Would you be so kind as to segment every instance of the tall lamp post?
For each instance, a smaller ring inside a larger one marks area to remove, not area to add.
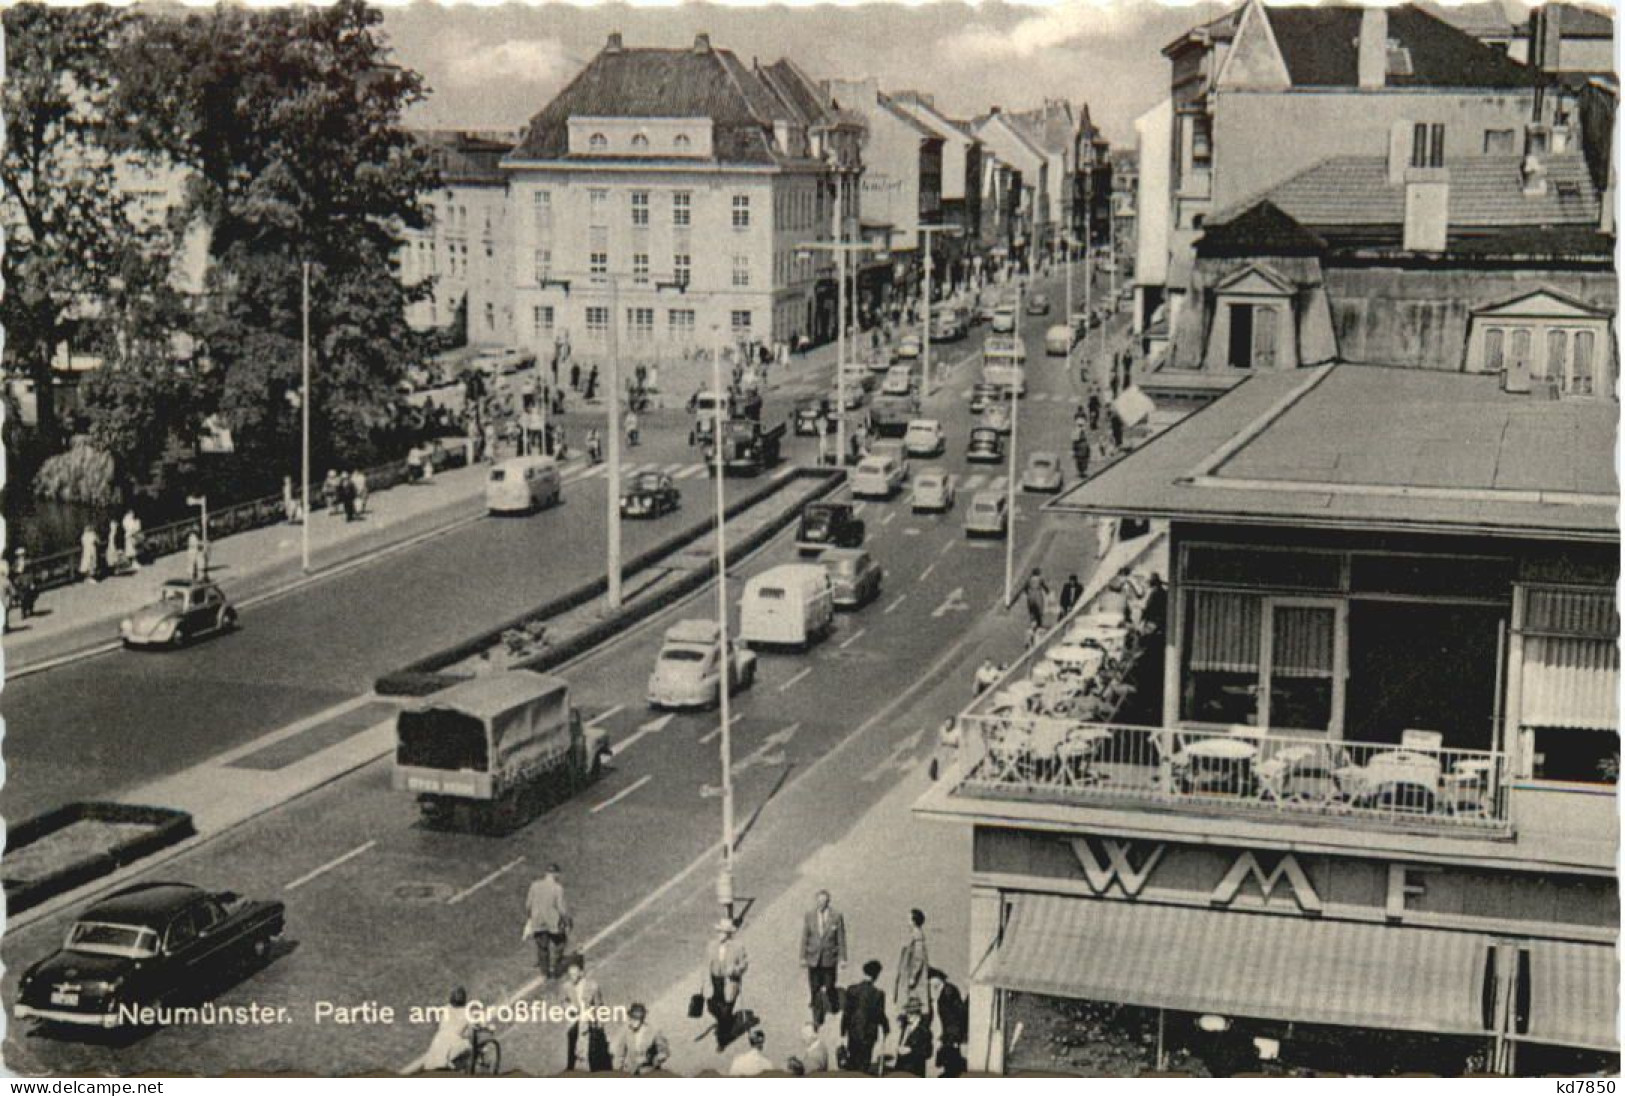
[[[729,647],[729,605],[727,591],[727,561],[725,539],[725,467],[723,437],[722,328],[716,323],[714,330],[716,344],[712,365],[713,404],[714,408],[713,438],[716,520],[715,535],[718,632],[722,667],[719,677],[720,748],[722,783],[722,861],[717,886],[718,898],[727,917],[733,917],[733,858],[735,839],[734,806],[731,759],[731,702],[732,656]]]
[[[837,412],[836,416],[837,434],[837,462],[844,465],[846,453],[846,378],[845,331],[848,320],[848,305],[845,290],[847,254],[881,250],[869,243],[838,241],[804,243],[798,246],[798,254],[805,258],[817,252],[827,252],[838,256],[840,289],[838,311],[838,325],[840,332],[837,343]]]
[[[1014,601],[1014,581],[1017,454],[1020,394],[1018,384],[1022,378],[1021,373],[1013,370],[1010,383],[1011,423],[1007,481],[1005,580],[1004,602],[1007,607]],[[1022,287],[1018,280],[1016,296],[1016,338],[1021,346],[1020,322],[1023,314]]]
[[[927,398],[931,395],[931,353],[932,251],[932,239],[935,234],[959,235],[961,230],[957,225],[939,225],[929,226],[921,225],[916,230],[924,239],[924,326],[922,336],[922,397]]]
[[[302,338],[301,437],[301,550],[302,570],[307,573],[311,570],[310,553],[310,477],[310,407],[311,403],[310,380],[310,295],[309,288],[311,264],[307,261],[301,264],[301,287],[302,291],[301,314]]]

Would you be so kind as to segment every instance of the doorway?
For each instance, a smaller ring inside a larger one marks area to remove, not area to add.
[[[1442,731],[1446,748],[1489,750],[1493,747],[1498,638],[1505,611],[1496,607],[1354,600],[1349,606],[1349,673],[1345,712],[1345,737],[1361,742],[1398,743],[1404,729]]]

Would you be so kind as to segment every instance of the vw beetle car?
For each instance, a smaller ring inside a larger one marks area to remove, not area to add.
[[[1062,490],[1063,478],[1059,457],[1053,453],[1040,451],[1032,453],[1029,457],[1021,478],[1021,486],[1024,491],[1054,493]]]
[[[634,518],[653,518],[676,511],[680,507],[681,497],[670,475],[652,470],[638,473],[623,491],[620,500],[620,510],[623,516]]]
[[[810,502],[803,508],[796,538],[797,548],[801,554],[813,554],[829,548],[860,547],[864,542],[866,532],[865,523],[856,514],[852,505],[847,502]]]
[[[158,599],[120,621],[120,637],[127,647],[165,647],[178,646],[194,638],[228,631],[236,625],[238,614],[215,582],[172,579],[161,585]]]
[[[945,469],[938,467],[927,467],[919,471],[914,478],[911,502],[912,512],[946,512],[954,506],[954,490],[951,476]]]
[[[719,627],[714,620],[688,619],[669,628],[648,683],[647,700],[651,708],[661,709],[712,708],[720,703],[723,666]],[[727,646],[726,663],[730,695],[752,684],[756,674],[756,655],[730,642]]]
[[[285,907],[281,901],[244,900],[232,892],[213,892],[185,883],[151,882],[121,889],[85,909],[71,925],[61,947],[25,970],[18,984],[14,1015],[20,1020],[103,1029],[152,1027],[162,1017],[146,1011],[174,1002],[199,1000],[236,975],[271,957],[272,942],[285,930]]]
[[[988,490],[979,492],[973,497],[966,511],[965,526],[967,537],[983,536],[1004,537],[1008,531],[1008,516],[1006,496],[1001,492]]]
[[[864,549],[827,549],[817,560],[827,568],[832,589],[834,605],[838,609],[859,609],[879,596],[885,571]]]
[[[999,430],[987,427],[977,427],[970,432],[966,458],[970,463],[996,463],[1004,459],[1004,440]]]
[[[904,448],[907,455],[914,456],[936,456],[945,452],[946,438],[940,421],[933,419],[916,419],[909,422],[904,439]]]
[[[1050,309],[1050,303],[1047,295],[1040,293],[1034,293],[1027,300],[1025,311],[1030,316],[1046,316]]]

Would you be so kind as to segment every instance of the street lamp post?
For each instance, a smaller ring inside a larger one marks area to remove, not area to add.
[[[847,254],[875,250],[871,244],[839,241],[831,242],[814,242],[800,244],[797,253],[807,257],[816,252],[829,252],[837,255],[839,288],[838,303],[837,377],[836,388],[838,406],[836,410],[837,445],[837,464],[844,464],[846,452],[845,349],[845,334],[848,307],[845,286]]]
[[[922,226],[916,229],[924,239],[924,327],[922,335],[922,397],[927,398],[931,395],[931,371],[932,265],[932,237],[939,232],[950,235],[959,235],[959,226],[950,225]]]
[[[1019,371],[1012,371],[1010,383],[1011,423],[1007,483],[1005,576],[1004,602],[1007,607],[1012,603],[1014,595],[1014,563],[1016,500],[1016,465],[1018,440],[1020,395],[1018,385],[1025,369],[1022,365]],[[1016,298],[1016,333],[1017,345],[1021,346],[1022,288],[1018,280]]]
[[[302,318],[301,461],[301,550],[302,570],[307,573],[311,570],[310,551],[310,418],[311,414],[310,365],[309,281],[311,264],[307,261],[301,265]]]
[[[619,499],[621,479],[620,413],[619,402],[619,329],[618,277],[608,273],[609,297],[609,351],[606,366],[605,396],[607,407],[607,421],[606,516],[608,533],[607,554],[607,603],[610,613],[622,607],[622,544]]]
[[[735,837],[731,752],[731,717],[730,688],[733,669],[729,641],[729,606],[727,592],[727,562],[725,540],[725,469],[723,437],[722,333],[719,323],[715,327],[716,351],[713,355],[712,372],[714,415],[713,438],[716,519],[715,536],[717,567],[717,606],[721,668],[719,679],[720,744],[722,783],[722,824],[723,834],[722,861],[717,887],[719,900],[729,918],[733,915],[733,857]]]

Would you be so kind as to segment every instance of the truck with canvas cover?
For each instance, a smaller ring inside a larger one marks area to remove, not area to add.
[[[572,793],[599,775],[602,759],[611,754],[608,736],[601,729],[584,727],[579,712],[571,707],[568,683],[560,678],[524,670],[510,670],[479,676],[426,698],[398,714],[393,787],[416,793],[426,819],[432,824],[482,831],[511,829],[528,819],[539,806]]]

